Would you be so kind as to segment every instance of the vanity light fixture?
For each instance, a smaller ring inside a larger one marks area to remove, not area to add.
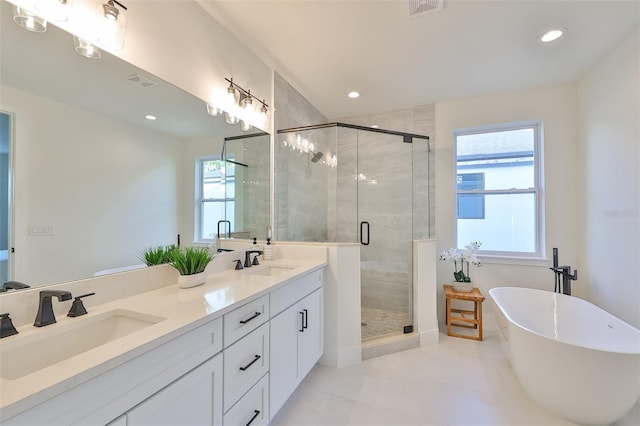
[[[122,50],[124,45],[124,40],[126,32],[126,15],[118,7],[124,10],[128,10],[125,6],[117,0],[108,0],[107,3],[100,4],[98,14],[101,18],[99,22],[101,27],[99,30],[100,34],[98,38],[99,43],[108,49],[117,50]]]
[[[236,113],[237,105],[239,97],[239,92],[236,88],[233,82],[233,79],[229,80],[230,84],[227,90],[226,108],[225,115],[225,120],[227,124],[238,124],[239,120]]]
[[[90,59],[101,59],[101,53],[100,49],[90,42],[86,40],[74,35],[73,37],[75,50],[80,55]]]
[[[225,121],[229,124],[236,124],[240,122],[243,131],[247,131],[251,130],[253,126],[259,123],[265,124],[267,120],[269,106],[266,104],[265,100],[261,100],[247,90],[238,85],[232,79],[224,78],[229,84],[226,95],[222,96],[221,105],[207,104],[207,111],[210,115],[215,116],[219,115],[223,110],[225,113]],[[259,104],[259,110],[256,109]]]
[[[68,13],[72,5],[72,0],[40,0],[35,3],[35,7],[36,11],[38,11],[40,15],[44,17],[50,21],[64,22],[68,20]]]
[[[268,113],[268,109],[265,103],[265,101],[263,98],[261,109],[260,107],[260,111],[261,119],[265,122],[266,122]]]
[[[564,35],[565,31],[564,29],[556,28],[551,30],[547,31],[539,37],[539,41],[543,43],[547,43],[558,39]]]
[[[212,116],[220,116],[223,112],[222,108],[216,106],[211,104],[207,104],[207,113]]]
[[[46,31],[47,27],[47,21],[39,16],[28,10],[20,6],[13,5],[13,21],[22,28],[32,32],[42,33]]]

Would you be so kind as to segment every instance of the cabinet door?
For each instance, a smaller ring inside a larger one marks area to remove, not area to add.
[[[270,324],[271,345],[270,352],[270,412],[273,417],[295,389],[299,382],[298,343],[298,334],[301,334],[302,318],[298,305],[294,305],[271,319]]]
[[[322,289],[319,289],[314,292],[303,299],[299,304],[300,310],[303,314],[303,332],[299,333],[300,378],[304,378],[321,357],[323,353],[323,296]]]
[[[127,420],[128,426],[154,425],[165,425],[170,426],[179,425],[183,426],[192,425],[222,425],[222,373],[223,369],[222,354],[219,354],[155,394],[127,413]]]

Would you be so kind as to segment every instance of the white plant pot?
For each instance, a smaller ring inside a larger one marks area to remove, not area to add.
[[[189,275],[178,275],[178,286],[181,288],[189,288],[197,286],[204,284],[206,277],[205,272]]]
[[[453,289],[458,292],[470,292],[473,290],[473,286],[472,282],[453,282],[452,285]]]

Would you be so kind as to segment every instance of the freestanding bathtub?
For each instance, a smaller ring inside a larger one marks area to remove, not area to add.
[[[512,287],[497,287],[489,290],[500,337],[510,363],[523,387],[530,397],[541,406],[569,420],[582,424],[608,424],[624,416],[640,398],[640,331],[591,303],[579,298],[541,290]]]

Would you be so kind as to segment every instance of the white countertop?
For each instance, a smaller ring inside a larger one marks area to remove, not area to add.
[[[295,266],[279,273],[277,277],[248,274],[233,270],[209,275],[204,285],[184,290],[174,285],[120,299],[90,308],[87,315],[76,318],[58,316],[57,323],[40,328],[27,325],[18,328],[19,334],[2,339],[0,345],[38,333],[46,333],[70,323],[118,309],[123,309],[164,318],[162,321],[113,341],[14,380],[0,379],[0,415],[2,419],[9,418],[130,360],[228,312],[279,287],[304,274],[326,266],[325,261],[305,261],[297,259],[291,262],[281,261],[265,262],[260,266],[277,265]]]

